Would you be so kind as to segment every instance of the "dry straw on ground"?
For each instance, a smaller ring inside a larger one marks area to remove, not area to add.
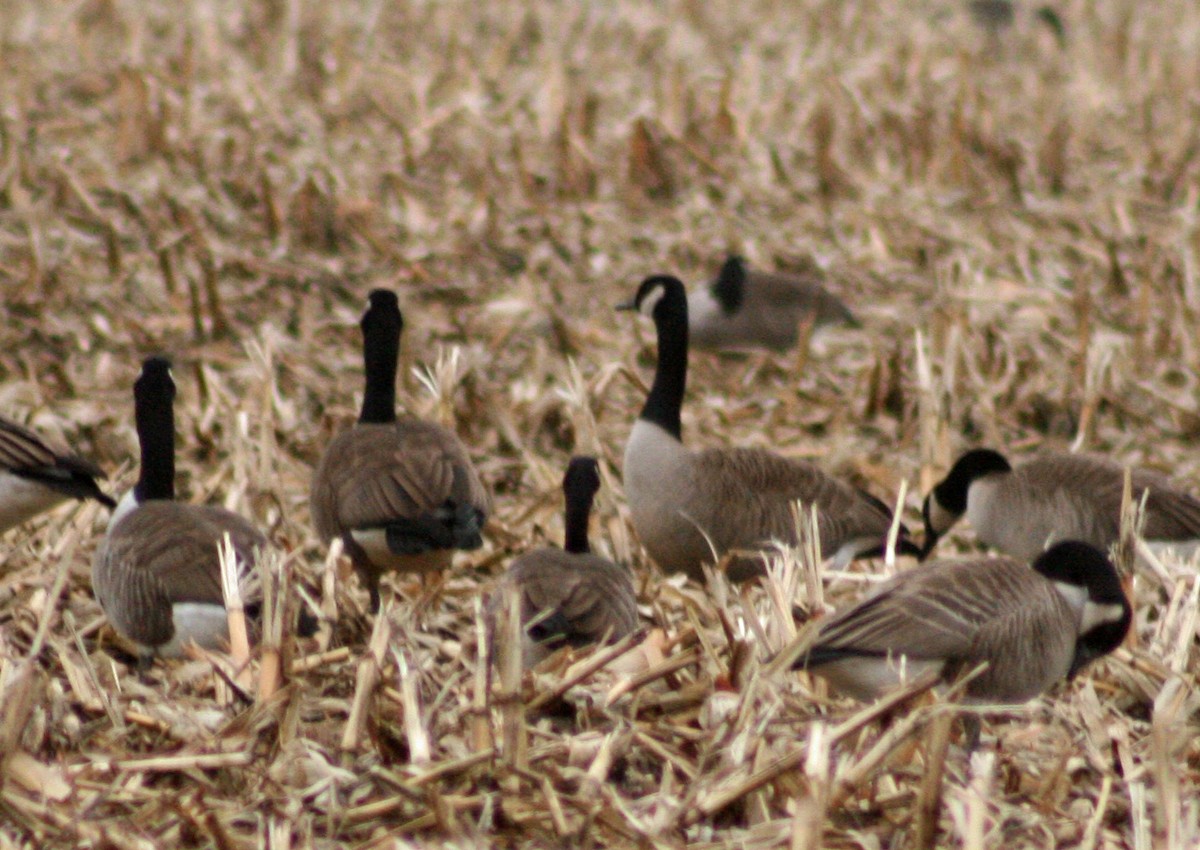
[[[1031,706],[985,719],[982,751],[966,757],[946,703],[926,697],[870,709],[825,697],[816,685],[769,662],[795,633],[790,606],[841,605],[890,568],[878,562],[823,579],[787,556],[763,587],[701,589],[659,576],[638,549],[621,496],[618,457],[650,372],[650,329],[609,309],[645,274],[666,269],[698,282],[732,249],[765,267],[789,268],[812,255],[867,327],[818,337],[812,350],[781,357],[695,357],[684,429],[690,443],[763,445],[818,461],[888,499],[909,481],[908,511],[955,451],[978,442],[1026,450],[1074,444],[1168,471],[1199,487],[1198,251],[1200,8],[1187,1],[1063,3],[1064,48],[1023,4],[1009,29],[979,31],[963,3],[789,2],[158,2],[13,2],[0,16],[0,411],[70,440],[128,487],[135,472],[130,387],[142,356],[163,350],[177,361],[180,493],[251,514],[285,553],[271,571],[325,617],[316,639],[269,641],[249,676],[226,658],[199,658],[137,675],[90,594],[89,561],[106,519],[93,505],[60,509],[0,540],[0,846],[388,847],[409,845],[792,847],[1195,847],[1199,841],[1196,615],[1200,568],[1168,557],[1136,576],[1139,642]],[[497,495],[485,549],[464,557],[443,583],[397,582],[393,605],[374,623],[310,530],[306,496],[311,467],[329,436],[352,420],[360,391],[357,316],[371,286],[395,287],[406,310],[404,394],[412,410],[454,421]],[[480,660],[479,594],[514,553],[560,535],[558,477],[569,453],[594,452],[605,461],[595,545],[634,569],[649,636],[631,659],[623,646],[562,658],[527,678]]]

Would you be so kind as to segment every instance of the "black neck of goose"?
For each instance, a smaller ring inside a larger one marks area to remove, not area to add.
[[[723,265],[711,290],[714,297],[720,305],[723,313],[730,315],[736,312],[743,302],[746,277],[746,269],[744,261],[740,256],[730,256]]]
[[[1098,625],[1079,637],[1067,678],[1071,679],[1084,667],[1091,662],[1115,650],[1123,643],[1132,622],[1132,610],[1127,601],[1121,601],[1123,612],[1118,620]]]
[[[639,418],[658,425],[678,440],[682,439],[681,412],[686,386],[688,351],[688,318],[686,296],[681,285],[677,292],[668,291],[656,307],[654,315],[658,342],[657,366],[652,386]]]
[[[396,421],[396,390],[395,386],[401,327],[398,314],[383,321],[363,321],[365,390],[359,421],[363,423],[387,424]]]
[[[565,551],[574,554],[585,554],[590,552],[588,533],[589,519],[594,497],[594,490],[584,490],[568,489],[566,496],[565,525]]]
[[[174,496],[174,421],[173,412],[174,384],[166,373],[162,375],[142,376],[135,386],[135,417],[140,449],[140,463],[139,478],[134,488],[135,499],[140,503],[150,500],[172,500]]]

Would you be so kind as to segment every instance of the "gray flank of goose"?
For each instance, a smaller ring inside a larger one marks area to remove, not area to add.
[[[1105,550],[1119,538],[1124,468],[1111,460],[1091,455],[1043,453],[1014,468],[1000,452],[978,448],[962,455],[944,478],[928,494],[923,505],[925,532],[923,556],[931,552],[939,539],[963,516],[967,517],[982,543],[1019,559],[1031,560],[1051,542],[1068,539],[1081,540]],[[1143,535],[1149,543],[1193,547],[1200,541],[1200,500],[1172,484],[1164,475],[1136,468],[1131,472],[1132,494],[1135,500],[1148,491]]]
[[[681,411],[686,385],[688,349],[688,305],[683,285],[675,277],[655,276],[643,281],[633,300],[618,309],[635,309],[654,319],[658,342],[657,364],[652,387],[627,442],[624,461],[624,484],[635,530],[652,558],[666,571],[681,571],[702,582],[702,565],[736,551],[727,573],[736,581],[763,573],[762,551],[776,541],[795,543],[796,535],[792,506],[796,501],[817,506],[822,558],[835,558],[838,567],[855,558],[881,554],[892,520],[890,510],[879,500],[805,462],[786,458],[760,448],[730,448],[688,449],[681,441]],[[902,528],[897,550],[912,555],[917,551]]]
[[[986,669],[967,685],[967,696],[973,702],[1018,703],[1033,698],[1064,678],[1070,679],[1086,665],[1116,648],[1125,637],[1133,614],[1113,564],[1099,549],[1078,541],[1063,541],[1040,554],[1033,565],[1003,556],[937,561],[895,575],[860,602],[824,621],[810,651],[795,664],[825,678],[842,694],[869,701],[931,670],[948,680],[985,662]]]
[[[76,455],[53,447],[33,431],[7,419],[0,418],[0,534],[69,499],[95,499],[111,509],[116,503],[98,487],[96,479],[105,479],[105,474],[94,464]]]
[[[135,417],[140,449],[140,469],[137,484],[121,498],[93,561],[93,590],[114,629],[137,645],[143,662],[152,656],[179,657],[188,640],[208,649],[221,648],[228,640],[228,618],[224,603],[218,546],[228,532],[243,576],[252,568],[257,553],[268,545],[265,536],[244,518],[221,507],[180,503],[174,500],[174,427],[173,404],[176,392],[169,361],[161,357],[147,358],[134,388]],[[245,600],[248,611],[257,606],[253,596]]]
[[[811,321],[814,327],[841,325],[856,327],[859,323],[849,309],[823,286],[819,270],[815,266],[801,274],[770,273],[749,270],[741,257],[731,255],[722,266],[716,279],[688,295],[689,326],[692,345],[699,349],[730,350],[761,349],[783,351],[796,346],[801,322]]]
[[[638,624],[636,598],[630,574],[627,569],[591,552],[588,540],[588,523],[593,499],[600,485],[597,461],[590,457],[573,457],[569,463],[562,485],[565,498],[565,544],[563,549],[546,547],[522,555],[514,560],[498,584],[489,601],[489,622],[493,624],[508,587],[514,587],[519,595],[521,620],[524,626],[523,657],[525,666],[532,666],[563,645],[582,647],[604,640],[615,641],[633,632]]]
[[[315,528],[324,543],[340,537],[369,596],[372,612],[379,611],[379,580],[384,571],[424,573],[449,568],[454,551],[477,549],[482,545],[481,531],[492,509],[491,499],[458,435],[438,424],[396,414],[396,373],[403,319],[395,293],[378,288],[370,293],[368,308],[362,319],[365,392],[358,423],[336,435],[325,451],[314,474],[311,493],[311,512]]]

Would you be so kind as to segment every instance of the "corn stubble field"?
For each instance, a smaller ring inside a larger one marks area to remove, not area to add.
[[[982,443],[1022,453],[1075,444],[1200,483],[1193,443],[1200,432],[1198,249],[1200,7],[1184,2],[1065,2],[1066,46],[1022,6],[1012,29],[989,36],[958,3],[796,2],[533,3],[13,2],[0,14],[0,409],[100,462],[122,492],[137,475],[131,387],[143,356],[163,351],[175,359],[180,497],[226,504],[253,518],[283,550],[297,591],[327,616],[316,639],[285,641],[283,686],[260,693],[258,663],[241,677],[221,658],[158,664],[140,676],[91,595],[90,562],[108,516],[95,505],[60,507],[0,541],[0,846],[472,846],[919,847],[1195,847],[1200,837],[1195,565],[1172,560],[1137,578],[1137,641],[1031,705],[987,716],[980,751],[967,755],[948,703],[927,696],[892,712],[830,697],[818,682],[770,666],[796,633],[791,602],[814,612],[843,605],[892,568],[877,560],[814,583],[790,552],[763,584],[702,588],[658,573],[638,547],[621,494],[620,454],[652,369],[653,328],[611,308],[651,272],[671,271],[695,286],[736,250],[760,268],[792,269],[814,259],[865,326],[827,333],[788,356],[693,354],[684,438],[692,445],[760,445],[816,461],[890,501],[907,481],[906,521],[918,527],[919,497],[961,449]],[[463,556],[443,583],[396,578],[391,607],[376,628],[362,591],[316,540],[307,507],[310,472],[331,435],[354,420],[361,395],[359,318],[368,289],[394,287],[406,312],[400,395],[408,410],[455,424],[497,498],[484,549]],[[604,474],[592,545],[633,569],[649,638],[615,664],[611,647],[559,656],[521,681],[489,677],[479,650],[479,597],[514,554],[561,538],[559,478],[570,453],[598,454]],[[943,544],[943,555],[972,547],[969,528]]]

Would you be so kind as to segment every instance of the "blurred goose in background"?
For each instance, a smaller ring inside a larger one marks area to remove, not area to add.
[[[968,0],[967,7],[973,20],[987,35],[992,49],[998,45],[1001,35],[1013,25],[1016,19],[1016,3],[1011,0]],[[1034,11],[1035,21],[1047,28],[1059,48],[1065,48],[1067,39],[1066,27],[1060,15],[1051,5],[1041,5]]]
[[[847,307],[821,284],[819,270],[815,267],[801,275],[767,273],[748,270],[742,257],[732,256],[723,265],[716,279],[688,296],[689,328],[692,345],[702,349],[765,349],[784,351],[797,345],[800,323],[807,321],[818,327],[833,325],[859,326],[857,320]]]
[[[53,448],[34,432],[10,420],[0,418],[0,534],[20,524],[68,499],[95,499],[111,509],[116,503],[98,487],[96,479],[107,477],[96,465],[73,454]]]
[[[982,543],[1021,560],[1032,560],[1052,542],[1069,539],[1080,540],[1105,550],[1119,539],[1124,467],[1097,456],[1046,452],[1013,469],[1005,457],[994,450],[976,449],[963,454],[940,483],[927,495],[923,505],[925,532],[922,557],[927,556],[946,532],[965,514]],[[1200,543],[1200,500],[1172,485],[1166,477],[1146,470],[1131,470],[1132,496],[1136,502],[1148,491],[1143,536],[1149,544],[1191,549]]]
[[[379,580],[385,570],[424,573],[449,568],[454,551],[476,549],[482,545],[481,531],[492,508],[491,499],[457,434],[437,424],[396,414],[396,371],[403,320],[395,293],[377,288],[369,294],[369,306],[361,322],[364,345],[365,392],[358,423],[334,437],[322,457],[313,477],[310,507],[316,531],[324,543],[340,537],[360,579],[369,594],[372,613],[380,609]]]
[[[580,648],[604,640],[614,641],[634,631],[638,624],[636,599],[629,570],[591,553],[588,538],[588,523],[593,499],[601,484],[597,461],[590,457],[574,457],[569,463],[562,485],[565,498],[565,545],[563,549],[543,548],[524,554],[513,561],[489,600],[489,622],[495,623],[498,606],[504,602],[506,588],[513,587],[519,595],[521,620],[525,627],[523,657],[525,666],[532,666],[565,644]]]
[[[1015,19],[1015,8],[1012,0],[968,0],[968,9],[973,20],[993,38],[998,37],[1000,33],[1011,27]]]
[[[794,664],[824,678],[843,694],[862,700],[877,699],[903,682],[933,671],[948,681],[986,662],[986,668],[966,686],[969,700],[986,703],[1020,703],[1035,697],[1065,677],[1070,679],[1091,661],[1112,651],[1124,640],[1133,612],[1111,561],[1097,548],[1077,541],[1065,541],[1040,554],[1033,565],[1006,557],[942,560],[897,574],[853,607],[834,615],[821,625],[814,645]]]
[[[242,577],[251,571],[257,552],[268,546],[265,536],[241,516],[217,506],[184,504],[174,501],[174,430],[173,403],[176,392],[169,361],[161,357],[147,358],[134,388],[136,426],[140,445],[140,475],[134,488],[123,496],[110,520],[108,530],[97,551],[93,566],[93,592],[115,630],[137,645],[144,663],[152,656],[179,657],[189,640],[209,649],[221,648],[228,640],[228,617],[224,602],[218,546],[226,533],[230,537]],[[257,604],[253,593],[248,591],[244,600],[249,611]]]
[[[759,448],[714,448],[691,451],[681,443],[681,409],[685,390],[688,352],[688,303],[682,283],[672,276],[654,276],[643,281],[633,300],[617,309],[636,309],[655,320],[658,342],[657,366],[652,387],[627,442],[624,463],[624,484],[635,530],[652,558],[666,571],[682,571],[703,582],[702,565],[736,552],[727,571],[733,581],[763,574],[762,551],[774,541],[796,543],[796,528],[792,505],[796,501],[817,506],[822,558],[834,558],[838,567],[855,558],[881,554],[893,519],[889,508],[879,500],[805,462],[788,459]],[[897,550],[914,555],[917,551],[902,528]]]

